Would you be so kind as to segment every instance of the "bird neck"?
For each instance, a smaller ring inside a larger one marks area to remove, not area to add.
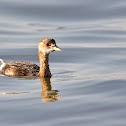
[[[39,50],[38,53],[39,53],[39,57],[40,67],[39,74],[37,74],[41,77],[51,77],[51,73],[49,67],[48,60],[49,62],[49,54],[45,54],[47,55],[43,54],[43,52]]]

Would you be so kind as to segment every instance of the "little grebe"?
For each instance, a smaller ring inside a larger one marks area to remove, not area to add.
[[[47,77],[51,77],[51,73],[50,71],[48,62],[49,58],[49,54],[54,51],[61,51],[61,50],[56,44],[55,40],[51,38],[47,38],[47,37],[43,39],[42,39],[39,44],[38,47],[38,51],[39,57],[40,67],[37,65],[29,62],[19,61],[12,61],[8,63],[7,63],[1,59],[0,60],[2,63],[1,67],[0,68],[0,72],[5,75],[10,76],[32,76]]]

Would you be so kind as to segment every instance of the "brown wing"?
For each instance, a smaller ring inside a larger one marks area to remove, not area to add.
[[[16,61],[10,61],[12,62],[8,63],[7,68],[6,66],[5,74],[8,73],[8,74],[12,74],[12,76],[36,76],[38,74],[39,70],[39,66],[35,64],[27,62],[22,61],[18,61],[14,62]]]

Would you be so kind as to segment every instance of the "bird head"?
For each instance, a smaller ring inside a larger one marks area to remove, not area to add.
[[[39,50],[45,54],[48,54],[54,51],[61,51],[61,50],[56,44],[55,40],[53,38],[49,38],[48,37],[44,38],[40,41],[39,46]]]

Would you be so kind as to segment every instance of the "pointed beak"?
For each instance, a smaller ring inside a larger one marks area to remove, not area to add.
[[[57,51],[61,51],[61,49],[57,46],[53,46],[55,47],[51,47],[52,50]]]

